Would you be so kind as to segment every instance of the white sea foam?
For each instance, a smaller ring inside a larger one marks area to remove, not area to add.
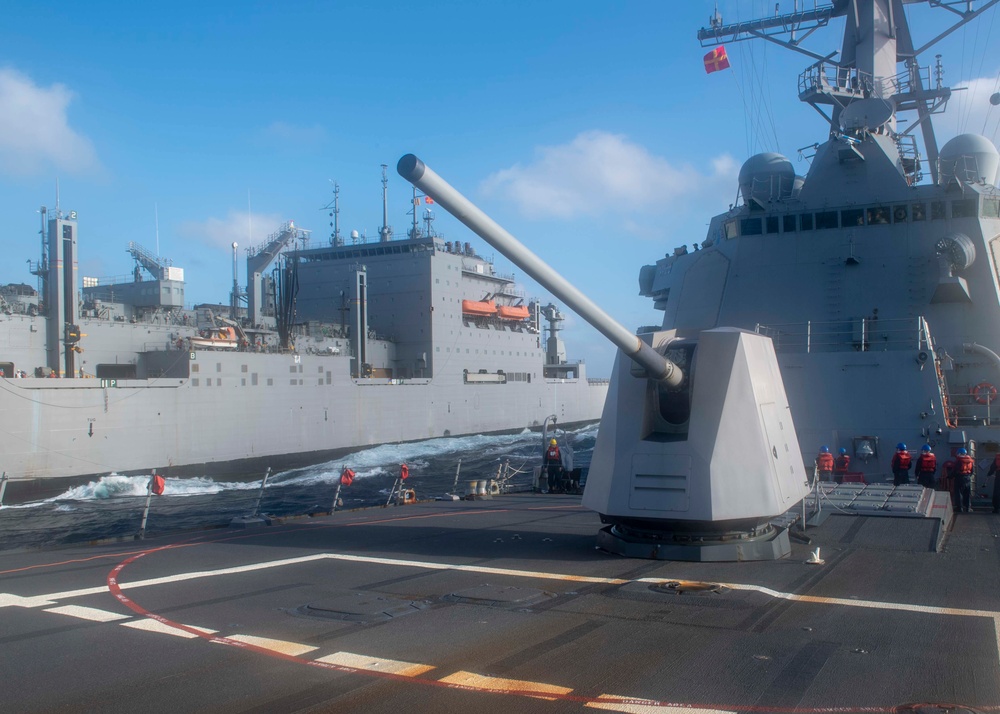
[[[415,442],[374,446],[325,463],[274,474],[268,481],[268,487],[320,485],[335,483],[345,467],[351,468],[359,480],[379,476],[398,476],[400,464],[406,463],[413,476],[430,467],[432,459],[442,459],[454,454],[456,465],[460,455],[474,452],[477,456],[501,460],[513,452],[531,448],[539,439],[539,433],[526,429],[519,433],[500,435],[475,435],[456,437],[444,437]],[[33,508],[57,502],[103,500],[128,497],[144,497],[147,492],[148,475],[128,476],[112,473],[96,480],[70,489],[54,498],[10,506],[3,508]],[[217,481],[209,476],[185,478],[166,477],[164,496],[177,497],[211,495],[226,491],[251,491],[260,488],[260,481]],[[576,439],[596,437],[597,425],[590,425],[569,433]]]

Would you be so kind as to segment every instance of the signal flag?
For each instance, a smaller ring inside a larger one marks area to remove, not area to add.
[[[724,46],[720,46],[715,48],[704,56],[704,62],[706,73],[710,73],[730,68],[730,63]]]
[[[153,473],[150,486],[151,492],[156,495],[161,495],[164,493],[165,485],[165,480],[163,476]]]

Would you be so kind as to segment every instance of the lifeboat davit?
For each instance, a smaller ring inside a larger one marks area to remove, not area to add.
[[[462,313],[475,316],[495,316],[497,312],[496,304],[492,301],[482,301],[462,300]]]
[[[529,318],[529,312],[527,306],[520,305],[522,306],[501,306],[498,309],[500,319],[517,320],[523,320]]]

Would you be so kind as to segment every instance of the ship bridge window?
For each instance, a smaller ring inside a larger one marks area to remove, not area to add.
[[[916,203],[912,205],[912,213],[911,213],[913,221],[924,221],[926,218],[926,211],[924,203]]]
[[[819,212],[815,214],[815,224],[817,229],[834,229],[839,227],[838,222],[839,215],[837,211],[827,211],[823,212]]]
[[[978,201],[975,197],[970,199],[957,200],[952,202],[952,218],[978,217]]]
[[[868,222],[869,225],[881,225],[889,223],[889,214],[887,208],[883,207],[876,207],[872,208],[869,208],[867,212]]]
[[[935,201],[930,203],[931,209],[930,211],[931,215],[931,220],[940,220],[945,218],[945,203],[942,201]]]
[[[893,223],[901,223],[906,222],[907,218],[907,206],[903,205],[893,206],[892,213],[893,219]]]
[[[747,218],[741,220],[740,230],[740,234],[745,236],[748,235],[762,235],[762,226],[760,218]]]
[[[861,209],[846,209],[841,212],[841,223],[844,227],[863,226],[864,224],[864,211]]]
[[[813,230],[814,225],[813,216],[812,214],[801,214],[800,219],[800,230],[805,231],[809,231]]]
[[[983,200],[982,213],[982,217],[995,218],[1000,218],[1000,198],[986,198]]]
[[[723,228],[724,232],[724,235],[727,240],[737,237],[737,230],[736,221],[726,221]]]
[[[783,218],[783,226],[782,230],[786,233],[792,232],[796,232],[796,215],[784,215]]]

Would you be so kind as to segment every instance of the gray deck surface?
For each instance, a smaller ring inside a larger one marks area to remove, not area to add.
[[[813,545],[795,543],[790,559],[769,563],[704,564],[623,559],[594,549],[598,517],[580,507],[578,497],[524,494],[476,502],[435,502],[296,520],[257,531],[212,531],[171,539],[46,551],[0,553],[0,662],[4,676],[5,712],[239,712],[362,711],[366,712],[577,711],[596,705],[609,711],[656,712],[687,705],[710,711],[888,711],[905,702],[952,702],[999,711],[1000,517],[984,513],[958,516],[941,554],[928,551],[934,525],[931,520],[836,516],[809,532]],[[670,579],[726,584],[721,593],[666,593],[655,586]],[[804,564],[817,545],[826,565]],[[350,652],[325,664],[319,659]]]

